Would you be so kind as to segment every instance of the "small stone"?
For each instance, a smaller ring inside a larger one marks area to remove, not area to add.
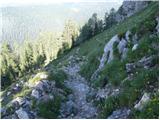
[[[120,109],[119,109],[113,112],[107,119],[125,119],[129,116],[130,112],[130,109],[124,108]]]
[[[134,63],[127,63],[126,65],[126,69],[127,73],[132,73],[136,67]]]
[[[52,99],[55,97],[53,95],[49,95],[49,98]]]
[[[29,119],[29,117],[26,111],[24,111],[21,107],[20,109],[16,111],[16,113],[19,119]]]
[[[133,44],[137,44],[138,42],[138,37],[136,33],[132,38],[132,42]]]
[[[20,106],[24,104],[25,103],[25,99],[20,97],[18,97],[14,99],[10,102],[14,103],[17,102]]]
[[[48,77],[49,76],[45,74],[41,74],[40,77],[42,79],[47,79]]]
[[[35,89],[33,90],[32,91],[31,96],[32,96],[38,99],[39,97],[39,91]]]
[[[12,93],[10,92],[11,91],[7,92],[7,96],[8,96]]]
[[[4,99],[4,97],[1,97],[0,100],[1,103]]]
[[[125,35],[126,40],[129,41],[129,37],[131,34],[132,33],[128,30]]]
[[[42,81],[38,81],[36,82],[35,83],[35,88],[41,90],[43,90],[43,82]]]
[[[134,51],[138,48],[138,44],[136,44],[132,47],[132,51]]]
[[[0,110],[1,116],[5,116],[6,114],[6,108],[0,108]]]

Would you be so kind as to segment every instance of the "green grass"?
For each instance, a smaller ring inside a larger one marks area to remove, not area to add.
[[[113,45],[113,51],[114,59],[116,59],[120,60],[121,58],[121,54],[119,53],[118,46],[119,43],[118,42],[114,42]]]
[[[64,81],[68,79],[68,77],[66,73],[62,70],[56,69],[58,70],[51,71],[49,75],[49,77],[50,79],[55,81],[55,85],[58,89],[59,88],[63,89],[66,94],[67,95],[71,93],[72,91],[68,88],[65,86]]]
[[[22,92],[20,92],[15,95],[14,94],[14,98],[20,97],[24,97],[30,93],[31,93],[31,89],[27,88],[24,88],[20,91]]]
[[[108,116],[117,108],[119,107],[119,102],[117,98],[117,97],[110,96],[109,98],[105,100],[100,102],[99,105],[99,109],[100,107],[101,111],[98,117],[98,118],[102,119],[106,119],[107,117]]]
[[[132,62],[136,61],[145,56],[148,56],[153,55],[158,53],[158,49],[155,48],[151,45],[154,44],[158,44],[158,36],[154,35],[156,36],[152,36],[154,37],[152,38],[149,37],[150,34],[149,33],[145,34],[139,41],[139,44],[137,49],[134,51],[133,52],[130,48],[129,50],[127,60],[129,61],[127,62]]]
[[[101,107],[100,107],[102,110],[100,114],[100,117],[104,118],[109,115],[115,110],[122,107],[128,107],[132,108],[133,107],[136,100],[140,98],[142,94],[141,95],[142,91],[143,91],[154,92],[152,91],[153,90],[149,91],[148,88],[150,85],[158,84],[158,69],[156,68],[152,68],[154,69],[146,70],[142,69],[138,70],[138,74],[135,74],[133,79],[130,82],[129,80],[124,82],[123,83],[121,87],[122,88],[120,92],[117,96],[111,96],[107,99],[102,102],[101,103]],[[157,115],[158,113],[157,111],[155,114],[155,110],[152,108],[150,108],[153,113],[151,114]],[[141,119],[142,118],[146,118],[141,115],[139,115]],[[148,118],[152,117],[151,118],[153,117],[152,115]],[[138,114],[137,112],[136,114]],[[157,106],[157,103],[156,104]]]
[[[33,84],[38,81],[43,80],[45,78],[40,78],[41,75],[47,75],[47,78],[45,79],[48,79],[48,72],[44,71],[45,72],[40,72],[36,74],[37,75],[33,77],[35,78],[28,79],[30,80],[28,82],[32,84]]]
[[[118,60],[114,60],[112,61],[104,67],[104,68],[99,74],[100,78],[99,79],[95,81],[95,86],[103,86],[99,84],[104,83],[103,80],[105,80],[105,79],[107,75],[108,80],[106,80],[114,86],[119,86],[119,85],[123,79],[127,76],[125,69],[125,64],[122,62]]]
[[[85,66],[87,67],[82,67],[81,70],[82,75],[88,79],[90,79],[90,77],[97,68],[99,66],[97,65],[99,62],[98,58],[102,56],[104,47],[105,45],[114,35],[126,32],[127,30],[131,30],[137,26],[139,26],[143,23],[142,22],[146,21],[146,20],[151,18],[155,18],[156,15],[158,15],[158,3],[156,2],[154,2],[150,4],[149,7],[146,8],[142,11],[134,15],[129,18],[128,18],[124,21],[118,24],[113,26],[113,27],[109,29],[104,31],[104,32],[97,35],[89,40],[85,42],[79,46],[80,48],[80,53],[78,53],[82,56],[87,56],[88,60],[88,62]]]
[[[57,95],[54,99],[54,100],[47,101],[47,103],[45,102],[39,103],[38,106],[39,112],[38,110],[38,115],[43,118],[50,119],[56,119],[58,117],[59,113],[59,111],[61,103],[61,98],[58,96]]]

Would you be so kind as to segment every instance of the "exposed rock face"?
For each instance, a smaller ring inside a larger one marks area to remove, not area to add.
[[[122,60],[126,59],[128,51],[128,48],[124,48],[121,56]]]
[[[26,111],[24,111],[21,107],[20,109],[16,111],[16,113],[19,119],[29,119],[29,117]]]
[[[121,22],[122,21],[127,17],[129,17],[135,13],[145,8],[148,4],[148,2],[146,1],[124,1],[122,5],[119,9],[116,14],[116,17],[115,18],[117,22]]]
[[[118,47],[119,53],[122,54],[124,49],[125,47],[126,49],[127,41],[126,40],[122,38],[117,47]]]
[[[138,38],[137,34],[134,34],[132,38],[132,42],[134,45],[138,43]]]
[[[106,88],[99,89],[97,93],[96,91],[96,100],[106,99],[110,96],[114,96],[118,94],[119,92],[119,88],[115,88],[110,84],[108,84],[104,87]]]
[[[116,36],[113,36],[109,42],[105,45],[104,49],[104,53],[100,61],[100,66],[99,67],[100,69],[104,66],[105,62],[109,63],[112,59],[113,61],[113,45],[115,42],[119,42],[120,41],[118,35],[114,35]]]
[[[147,69],[153,66],[152,60],[153,60],[155,56],[145,57],[147,56],[144,57],[138,61],[137,66],[140,67],[145,67],[143,68]]]
[[[142,68],[148,69],[153,66],[153,64],[152,60],[153,60],[155,56],[146,57],[146,56],[142,58],[138,61],[134,63],[127,63],[126,65],[126,69],[127,73],[133,73],[135,70],[135,68],[139,68],[144,67]]]
[[[141,99],[134,107],[135,109],[142,110],[143,108],[146,104],[147,103],[150,101],[150,95],[148,93],[144,93]]]
[[[126,108],[121,108],[123,109],[119,109],[113,112],[112,115],[111,115],[106,119],[127,119],[127,118],[129,115],[131,110]]]
[[[91,78],[93,81],[96,77],[97,79],[98,72],[104,67],[105,63],[108,63],[113,60],[114,56],[113,55],[113,45],[115,42],[119,42],[120,40],[118,36],[119,35],[116,35],[112,37],[110,41],[106,44],[104,48],[104,52],[101,59],[100,60],[100,64],[98,68],[91,77]]]

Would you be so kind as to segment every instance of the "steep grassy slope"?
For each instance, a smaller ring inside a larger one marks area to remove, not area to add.
[[[127,31],[127,30],[138,29],[139,26],[145,21],[150,19],[151,18],[155,20],[155,16],[158,15],[158,3],[154,2],[156,3],[153,2],[146,8],[142,11],[134,15],[122,22],[116,25],[109,29],[104,31],[104,32],[99,34],[87,41],[77,47],[74,48],[64,54],[65,55],[59,56],[60,57],[49,64],[48,67],[52,68],[51,67],[52,65],[56,66],[60,61],[62,64],[62,65],[65,64],[65,59],[72,55],[76,52],[76,49],[79,49],[79,51],[78,55],[81,56],[86,56],[88,60],[86,66],[85,65],[83,69],[82,67],[82,75],[83,75],[88,79],[90,79],[90,77],[92,74],[96,69],[99,64],[99,62],[98,58],[102,56],[103,50],[105,45],[114,35],[123,33]],[[61,67],[59,66],[57,66],[57,67]]]
[[[97,106],[101,109],[100,118],[105,118],[111,114],[115,110],[121,108],[127,107],[131,109],[131,113],[130,118],[158,118],[158,86],[155,84],[158,84],[158,48],[153,47],[151,44],[158,44],[158,35],[154,35],[154,31],[156,24],[156,18],[158,15],[158,2],[152,2],[149,6],[140,12],[134,15],[122,22],[118,24],[98,35],[94,37],[77,47],[71,50],[65,55],[60,56],[60,58],[50,63],[49,68],[57,68],[61,67],[67,63],[66,58],[73,55],[79,49],[78,56],[86,56],[86,64],[82,66],[80,73],[88,80],[90,84],[98,88],[102,89],[104,77],[107,76],[108,78],[108,82],[112,84],[113,86],[117,87],[121,87],[122,89],[118,95],[119,96],[111,96],[104,100],[100,101],[96,101]],[[115,35],[123,36],[128,29],[133,33],[137,33],[140,39],[139,46],[137,50],[132,52],[131,48],[134,46],[129,48],[128,57],[122,62],[119,60],[114,60],[109,64],[105,66],[103,70],[99,73],[100,77],[98,80],[94,81],[90,80],[92,75],[99,66],[99,59],[101,58],[105,44]],[[128,63],[132,62],[136,62],[141,59],[145,56],[150,56],[155,55],[153,62],[152,60],[153,67],[148,70],[141,68],[137,68],[133,74],[133,79],[130,81],[124,81],[125,78],[127,78],[127,74],[125,66]],[[149,92],[151,95],[151,100],[144,109],[140,112],[134,109],[134,106],[137,100],[139,100],[144,92]],[[154,86],[156,88],[153,90],[151,90],[150,86]]]

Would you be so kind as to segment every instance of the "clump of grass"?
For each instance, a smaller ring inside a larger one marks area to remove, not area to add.
[[[31,92],[31,89],[29,89],[25,87],[21,90],[21,91],[14,96],[14,98],[19,97],[23,97],[27,95]]]
[[[153,38],[149,38],[149,35],[146,35],[140,39],[138,47],[135,51],[133,51],[130,49],[129,49],[127,57],[128,62],[131,62],[136,61],[145,56],[153,55],[154,54],[158,54],[158,49],[156,49],[152,46],[153,42],[154,44],[158,44],[158,37],[156,36]]]
[[[150,85],[156,83],[154,82],[158,82],[158,70],[157,68],[153,68],[149,70],[145,70],[144,68],[142,69],[137,70],[138,72],[138,74],[135,74],[133,79],[129,81],[130,80],[126,80],[121,86],[121,88],[123,88],[117,96],[111,96],[106,99],[107,100],[101,101],[100,101],[101,103],[99,105],[102,110],[100,114],[101,118],[105,118],[109,115],[115,110],[122,107],[133,107],[135,103],[135,102],[141,95],[142,91],[147,91],[147,87]],[[157,111],[155,114],[155,110],[152,109],[150,114],[149,112],[148,115],[151,114],[152,114],[149,118],[156,118],[152,116],[154,115],[155,116],[157,115]],[[133,115],[136,116],[140,116],[139,118],[143,118],[142,115]],[[139,113],[134,113],[137,114],[141,114]],[[135,117],[137,118],[139,117]],[[157,103],[156,104],[157,106]]]
[[[120,40],[125,37],[125,32],[122,32],[118,33],[118,36]]]
[[[108,83],[109,81],[112,85],[117,86],[121,83],[121,82],[126,76],[127,75],[125,71],[125,64],[122,62],[118,60],[114,60],[112,61],[108,64],[106,65],[104,69],[100,74],[100,76],[103,76],[99,79],[104,79],[105,76],[109,77],[108,78]]]
[[[71,93],[72,91],[68,88],[65,86],[64,81],[67,80],[67,74],[62,70],[57,70],[59,69],[55,70],[51,72],[50,71],[49,78],[50,80],[54,80],[55,82],[55,86],[62,89],[66,92],[66,95]]]
[[[99,118],[103,119],[107,119],[105,118],[110,115],[115,109],[119,107],[119,102],[117,98],[118,97],[112,96],[110,96],[110,97],[102,102],[101,101],[101,105],[99,106],[102,111],[100,112],[99,117]]]
[[[67,78],[67,74],[62,70],[55,70],[57,71],[52,71],[50,74],[50,78],[51,80],[55,80],[56,82],[56,87],[63,88],[64,84],[64,80],[68,79]]]
[[[44,75],[45,75],[49,76],[48,72],[42,72],[38,73],[34,78],[29,79],[29,83],[32,83],[33,84],[38,81],[42,80],[44,79],[39,76]],[[48,78],[49,77],[45,78],[48,79]]]
[[[99,76],[97,80],[94,80],[93,85],[95,87],[103,87],[106,85],[104,84],[110,83],[114,86],[119,86],[121,82],[127,75],[125,69],[125,62],[122,62],[117,59],[116,59],[112,61],[103,68],[103,70],[99,72],[98,76]]]
[[[38,111],[39,109],[38,114],[39,116],[47,119],[56,119],[58,117],[59,113],[59,111],[61,103],[61,97],[57,96],[56,96],[54,100],[51,100],[46,103],[46,102],[39,103],[38,106]]]
[[[90,56],[89,55],[89,60],[87,64],[86,64],[81,67],[80,74],[86,78],[86,79],[90,80],[91,76],[95,71],[98,67],[99,63],[97,56],[99,56],[97,54],[99,53],[95,54],[97,53],[93,54]]]
[[[137,30],[140,35],[143,35],[145,33],[150,31],[150,32],[154,31],[154,30],[156,26],[156,22],[155,18],[151,18],[147,20],[142,23],[141,22],[141,26],[139,30],[138,28]]]
[[[118,46],[119,42],[114,42],[113,47],[113,51],[114,59],[116,59],[120,60],[121,56],[120,52],[119,54]]]

